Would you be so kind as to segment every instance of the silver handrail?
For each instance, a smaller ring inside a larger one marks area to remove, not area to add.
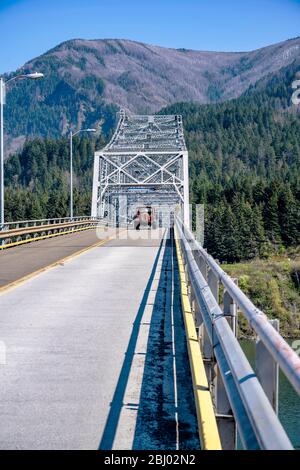
[[[300,359],[296,352],[291,348],[280,334],[273,328],[265,314],[255,306],[239,287],[235,284],[233,280],[218,264],[195,239],[190,230],[184,226],[180,220],[180,223],[183,228],[185,237],[193,244],[192,249],[197,251],[210,268],[215,274],[224,287],[234,300],[247,319],[249,323],[270,353],[290,382],[300,396]]]
[[[38,226],[57,224],[64,223],[82,221],[89,220],[93,221],[102,220],[97,217],[85,216],[81,216],[77,217],[62,217],[43,219],[36,219],[16,221],[7,222],[3,224],[0,228],[0,233],[2,228],[3,232],[9,230],[12,228],[24,228]]]
[[[257,377],[247,359],[224,314],[201,271],[195,259],[194,254],[200,254],[207,263],[208,256],[210,261],[208,265],[220,275],[219,269],[221,269],[217,264],[196,241],[190,232],[177,217],[175,223],[179,236],[186,266],[188,277],[192,287],[195,299],[198,304],[205,327],[217,361],[227,395],[238,429],[244,448],[277,449],[291,450],[293,447]],[[221,282],[230,277],[226,275],[220,278]],[[266,329],[262,339],[266,341],[265,336],[270,329]],[[290,367],[286,365],[285,370],[290,371]],[[232,281],[237,291],[241,291]],[[278,334],[283,342],[283,338]],[[231,283],[230,287],[234,290]],[[264,315],[261,311],[260,315]]]

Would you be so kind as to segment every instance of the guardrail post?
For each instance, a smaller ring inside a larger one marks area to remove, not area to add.
[[[235,421],[225,388],[218,365],[216,365],[215,368],[214,393],[215,410],[219,432],[223,450],[235,450],[237,438],[236,425]]]
[[[232,330],[233,330],[235,336],[237,336],[237,305],[227,291],[225,289],[223,296],[223,305],[224,315],[226,316],[227,320],[230,325]]]
[[[215,274],[212,269],[209,269],[208,271],[207,278],[207,282],[210,289],[217,302],[219,303],[219,279]]]
[[[215,377],[215,372],[214,368],[215,364],[213,346],[210,340],[210,338],[203,323],[200,328],[199,333],[201,341],[202,347],[202,351],[206,373],[209,385],[213,384]],[[209,286],[214,296],[218,302],[219,290],[219,279],[215,275],[212,270],[208,269],[208,271],[206,266],[207,278],[208,286]],[[203,264],[201,268],[204,268]],[[199,261],[200,263],[201,257]]]
[[[202,354],[206,373],[209,385],[211,385],[213,380],[213,350],[208,333],[207,332],[204,324],[203,321],[200,325],[199,330],[199,340],[201,347]]]
[[[199,269],[205,280],[207,280],[208,272],[208,267],[206,262],[199,252],[195,251],[194,253],[194,257]]]
[[[223,450],[232,450],[236,449],[237,434],[236,425],[231,408],[220,372],[219,368],[216,364],[215,370],[214,393],[216,412],[216,416]],[[223,297],[223,312],[235,335],[237,330],[236,326],[237,322],[237,308],[235,303],[227,291],[225,290]]]
[[[200,308],[198,304],[194,295],[192,295],[192,300],[191,305],[194,316],[196,330],[198,334],[198,339],[200,335],[199,332],[199,328],[200,330],[202,323],[203,325],[203,320]]]
[[[196,331],[197,331],[198,338],[199,340],[199,330],[202,324],[203,324],[203,320],[200,308],[196,300],[196,296],[192,286],[188,281],[188,277],[186,274],[186,279],[187,287],[190,299],[190,303],[194,319]]]
[[[262,341],[258,338],[256,345],[255,357],[256,363],[256,373],[264,391],[268,398],[276,414],[278,414],[278,401],[279,379],[279,369],[278,365],[274,360]],[[274,320],[269,320],[272,325],[276,331],[279,331],[279,319],[272,319]]]
[[[200,338],[201,334],[200,333],[201,325],[203,324],[203,320],[199,305],[196,301],[196,297],[191,285],[189,278],[187,266],[184,256],[183,255],[185,274],[186,282],[187,286],[187,290],[190,298],[190,302],[195,322],[195,326],[198,334],[198,338]],[[197,254],[197,252],[194,252],[195,257]],[[205,271],[206,269],[206,262],[205,264]]]

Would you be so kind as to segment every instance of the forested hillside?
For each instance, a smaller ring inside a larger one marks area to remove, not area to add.
[[[67,138],[55,139],[48,139],[36,138],[26,142],[22,151],[12,157],[6,162],[5,173],[6,190],[5,195],[5,220],[21,220],[58,217],[65,217],[69,215],[69,182],[70,178],[69,167],[70,163],[69,154],[69,142]],[[73,141],[74,189],[74,215],[90,215],[93,157],[95,149],[103,146],[104,141],[100,138],[96,139],[84,137],[80,138],[74,136]]]
[[[165,48],[127,40],[112,39],[102,40],[90,40],[74,39],[63,43],[25,64],[21,69],[5,77],[10,78],[16,74],[37,71],[44,73],[44,79],[37,82],[25,80],[11,83],[7,89],[7,102],[5,109],[6,135],[8,139],[6,146],[7,156],[29,136],[58,137],[66,134],[70,126],[103,127],[106,131],[113,123],[113,117],[118,108],[123,107],[134,113],[156,113],[163,107],[180,101],[204,103],[211,103],[236,98],[263,77],[293,63],[300,56],[300,37],[249,52],[212,52]]]
[[[291,84],[298,70],[298,62],[293,65],[257,84],[238,99],[215,105],[202,105],[183,103],[166,108],[161,112],[182,114],[190,157],[190,190],[192,203],[205,203],[206,222],[205,227],[206,245],[210,253],[222,261],[233,262],[258,257],[266,257],[274,253],[282,253],[286,248],[300,244],[300,174],[300,123],[299,110],[290,106]],[[22,152],[10,158],[6,165],[6,220],[68,215],[69,153],[68,141],[64,138],[58,140],[37,138],[27,141]],[[90,213],[92,165],[95,140],[74,138],[74,146],[76,179],[75,184],[75,214]],[[105,136],[96,142],[97,149],[103,145]]]
[[[183,103],[166,108],[163,113],[181,113],[183,118],[190,158],[190,190],[192,203],[205,204],[206,219],[205,228],[206,246],[210,253],[222,261],[233,262],[258,256],[266,257],[275,252],[282,252],[286,248],[300,243],[300,114],[296,107],[291,107],[291,84],[298,70],[298,62],[270,78],[265,82],[259,82],[239,99],[220,104],[204,106]]]

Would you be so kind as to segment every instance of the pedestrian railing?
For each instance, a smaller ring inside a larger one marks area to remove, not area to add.
[[[7,222],[2,225],[2,231],[7,231],[13,229],[42,226],[55,224],[53,225],[75,222],[90,220],[91,221],[97,221],[100,219],[96,217],[84,216],[74,217],[73,218],[67,217],[63,217],[43,219],[37,219],[18,221]]]
[[[175,229],[182,252],[188,285],[188,290],[196,327],[209,385],[212,394],[223,450],[236,448],[237,432],[244,449],[293,449],[292,445],[278,417],[278,365],[298,394],[300,394],[300,358],[280,335],[276,329],[278,323],[272,324],[263,312],[258,309],[219,265],[195,239],[190,230],[185,227],[180,219],[176,218]],[[255,373],[236,338],[238,310],[244,315],[257,336]]]
[[[107,226],[107,222],[95,217],[81,216],[83,217],[46,219],[19,221],[5,223],[0,232],[0,249],[6,249],[15,246],[61,235],[63,235],[90,229],[99,225],[103,226]]]

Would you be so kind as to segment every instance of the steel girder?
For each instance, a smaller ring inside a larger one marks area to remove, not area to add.
[[[132,207],[141,204],[169,207],[173,211],[174,207],[180,205],[182,209],[185,221],[189,226],[188,161],[188,154],[185,143],[181,116],[173,115],[130,116],[121,110],[119,121],[115,132],[111,140],[105,148],[95,152],[92,209],[92,216],[113,218],[117,207]],[[131,217],[127,210],[125,217]]]

